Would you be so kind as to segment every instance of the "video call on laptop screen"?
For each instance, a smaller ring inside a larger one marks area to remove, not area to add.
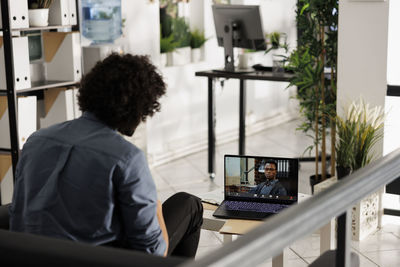
[[[225,171],[225,194],[226,198],[252,198],[256,198],[264,200],[286,201],[293,202],[297,202],[298,188],[298,159],[270,157],[243,156],[225,155],[224,161]]]

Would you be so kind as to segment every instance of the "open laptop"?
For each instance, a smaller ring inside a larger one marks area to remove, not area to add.
[[[222,218],[247,219],[261,220],[269,216],[277,213],[293,204],[297,203],[298,195],[298,159],[289,158],[229,155],[224,155],[224,200],[213,215]]]

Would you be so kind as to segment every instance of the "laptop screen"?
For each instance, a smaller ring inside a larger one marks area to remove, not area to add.
[[[229,155],[225,155],[224,160],[225,186],[225,199],[250,199],[254,201],[278,203],[292,203],[297,202],[298,192],[298,159],[274,157],[245,156]]]

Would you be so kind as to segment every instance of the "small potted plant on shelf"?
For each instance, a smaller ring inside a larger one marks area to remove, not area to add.
[[[385,115],[383,109],[379,107],[370,108],[361,98],[358,102],[353,102],[348,109],[345,118],[338,116],[336,121],[337,131],[336,154],[336,166],[338,180],[346,176],[351,172],[363,167],[369,163],[373,159],[372,148],[383,136],[383,130]]]
[[[191,41],[190,45],[191,47],[191,61],[194,62],[198,62],[202,60],[203,58],[202,52],[203,52],[201,48],[202,48],[204,44],[204,43],[209,39],[205,38],[204,32],[197,29],[196,29],[191,32]]]
[[[190,48],[191,39],[190,30],[188,25],[183,17],[173,19],[172,27],[172,33],[174,40],[177,44],[177,48],[172,53],[172,57],[173,65],[181,65],[190,63],[191,57],[191,46]]]
[[[173,37],[171,34],[169,37],[164,37],[160,36],[160,50],[161,56],[160,63],[161,67],[169,66],[172,65],[172,53],[176,48],[177,44],[178,43],[174,42]]]
[[[29,25],[33,27],[43,27],[48,26],[49,7],[50,7],[53,2],[53,0],[29,0],[28,2],[29,8],[28,12],[29,16]]]

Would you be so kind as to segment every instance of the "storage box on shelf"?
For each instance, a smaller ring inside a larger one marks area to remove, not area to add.
[[[56,88],[52,88],[54,89],[44,91],[44,97],[43,101],[40,101],[41,110],[40,119],[40,128],[44,128],[55,124],[76,118],[79,114],[79,111],[75,111],[76,107],[76,92],[73,91],[76,89]]]
[[[12,40],[13,45],[13,49],[14,67],[13,65],[15,90],[28,88],[31,87],[30,72],[29,60],[28,37],[14,37]],[[0,37],[0,89],[6,89],[6,76],[5,69],[4,50],[3,39],[4,38]]]
[[[7,100],[6,96],[0,96],[0,147],[3,148],[10,148],[9,129],[8,111],[7,106]]]
[[[18,107],[18,116],[19,148],[21,149],[29,136],[37,130],[37,96],[30,96],[28,97],[18,97],[17,101]],[[7,100],[6,96],[0,96],[0,148],[10,148],[9,122],[8,115]]]
[[[19,145],[20,149],[21,149],[30,135],[37,130],[37,96],[28,96],[26,97],[18,97],[18,121]]]
[[[76,25],[77,23],[76,4],[75,0],[55,0],[50,7],[49,12],[49,25]]]
[[[29,26],[28,11],[28,1],[26,0],[11,0],[13,1],[9,1],[9,10],[11,21],[10,29],[24,28],[28,28]],[[0,7],[0,28],[4,28],[2,26],[2,18],[1,5]]]
[[[47,67],[47,80],[77,81],[79,81],[82,73],[81,68],[81,57],[80,36],[80,32],[43,32],[43,43],[45,56],[45,60]]]
[[[13,188],[12,169],[12,165],[11,156],[7,154],[0,154],[0,200],[2,204],[6,204],[11,203],[12,197]]]

